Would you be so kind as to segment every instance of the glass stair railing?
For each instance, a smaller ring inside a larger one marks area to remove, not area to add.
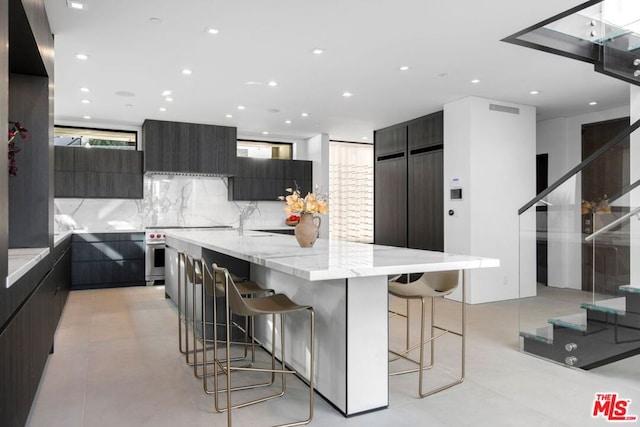
[[[520,227],[520,346],[523,351],[561,364],[589,370],[640,353],[640,170],[634,169],[634,155],[639,158],[640,147],[635,147],[630,143],[632,135],[639,135],[640,119],[600,148],[519,210]],[[538,283],[535,276],[535,264],[544,264],[546,268],[546,283]],[[535,248],[541,245],[547,249],[536,254]]]
[[[640,2],[636,0],[599,0],[587,2],[508,37],[503,41],[551,53],[594,64],[596,71],[637,85],[640,84]]]

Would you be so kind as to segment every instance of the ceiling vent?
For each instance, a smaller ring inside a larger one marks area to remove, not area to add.
[[[489,110],[496,111],[513,114],[519,115],[521,113],[520,112],[519,108],[506,106],[495,104],[490,104],[489,106]]]

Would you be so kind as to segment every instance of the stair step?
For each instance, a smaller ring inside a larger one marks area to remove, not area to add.
[[[535,329],[535,332],[520,331],[519,335],[524,338],[532,339],[533,340],[547,344],[553,344],[553,326],[546,326]]]
[[[619,287],[619,290],[623,292],[634,293],[640,293],[640,286],[634,285],[623,285]]]
[[[587,320],[586,311],[581,313],[575,314],[553,318],[548,319],[548,323],[552,324],[552,325],[566,328],[571,329],[582,332],[587,332]]]
[[[614,314],[620,316],[624,316],[626,313],[626,298],[622,297],[620,298],[616,298],[605,300],[598,301],[591,303],[582,303],[581,308],[600,312],[605,313]]]

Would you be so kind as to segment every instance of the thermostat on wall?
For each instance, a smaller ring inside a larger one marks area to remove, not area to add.
[[[455,188],[450,190],[450,199],[453,200],[462,200],[462,188]]]

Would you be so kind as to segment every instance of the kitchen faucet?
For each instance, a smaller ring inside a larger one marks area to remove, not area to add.
[[[239,216],[239,225],[237,230],[239,236],[243,236],[244,222],[246,220],[256,211],[261,212],[257,206],[256,202],[250,202],[241,209]]]

